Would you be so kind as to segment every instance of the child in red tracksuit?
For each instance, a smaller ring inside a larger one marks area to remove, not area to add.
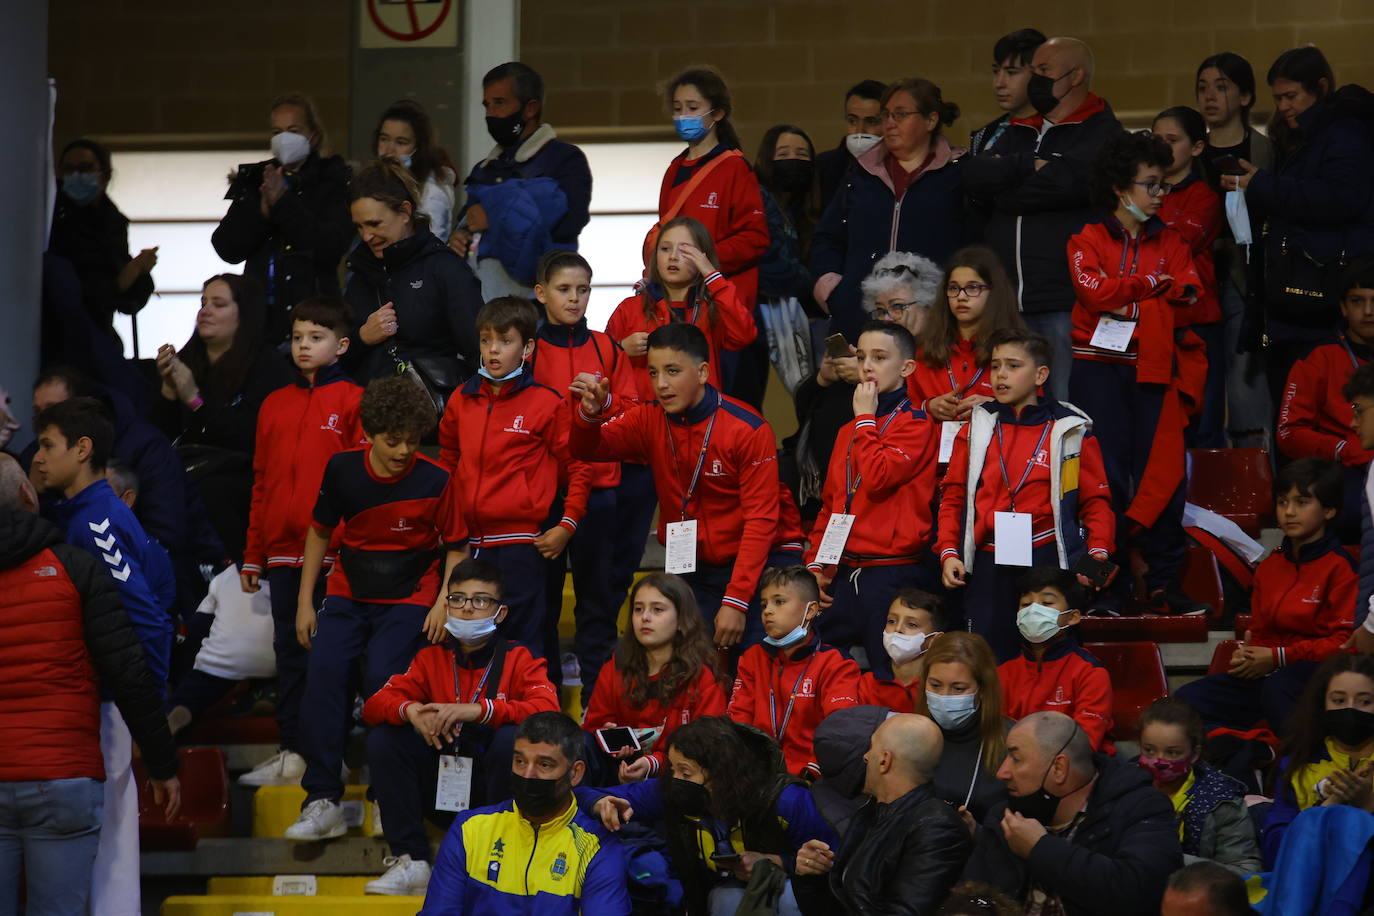
[[[267,396],[258,412],[253,489],[244,561],[239,571],[243,592],[257,593],[264,573],[268,581],[273,620],[278,694],[275,712],[279,727],[279,753],[239,778],[244,785],[297,784],[306,763],[299,753],[297,724],[307,662],[306,652],[296,639],[295,622],[305,536],[326,463],[334,454],[365,444],[358,413],[364,390],[345,375],[337,363],[350,344],[346,333],[353,325],[351,309],[342,298],[312,298],[301,301],[292,312],[292,357],[298,371],[296,382]],[[315,597],[317,604],[324,599],[321,587]]]
[[[615,645],[621,597],[614,592],[614,562],[622,538],[636,537],[641,556],[649,522],[636,532],[622,530],[616,497],[622,474],[619,462],[593,463],[586,509],[565,553],[550,560],[547,596],[549,619],[557,620],[562,609],[564,577],[570,564],[575,595],[574,653],[579,665],[584,695],[590,695],[597,675]],[[538,264],[535,294],[543,309],[528,367],[535,381],[564,396],[577,374],[584,372],[610,379],[612,394],[631,403],[637,396],[633,370],[626,354],[606,333],[589,329],[585,316],[591,292],[592,268],[582,256],[572,251],[554,251],[545,255]]]
[[[592,468],[569,454],[569,415],[561,392],[538,384],[525,364],[535,347],[537,313],[528,300],[503,296],[484,305],[477,317],[480,354],[479,377],[471,378],[451,394],[439,427],[440,463],[451,470],[460,487],[473,554],[499,567],[506,584],[504,599],[510,610],[502,634],[526,645],[538,656],[549,660],[553,682],[561,682],[556,614],[550,614],[546,595],[549,561],[562,555],[586,509]],[[568,481],[560,512],[556,512],[559,482],[564,474]]]
[[[839,646],[863,645],[871,667],[884,678],[892,674],[883,643],[884,619],[893,597],[904,587],[932,587],[936,578],[928,555],[933,533],[931,509],[936,482],[937,427],[910,402],[905,381],[914,369],[915,343],[908,329],[892,322],[870,321],[862,326],[856,345],[860,379],[853,396],[854,419],[840,430],[826,476],[821,508],[811,534],[806,563],[817,579],[827,612],[816,628],[827,641]]]
[[[1338,516],[1342,493],[1341,471],[1333,462],[1304,457],[1285,466],[1275,480],[1276,516],[1285,536],[1283,543],[1256,568],[1251,604],[1252,623],[1243,643],[1234,651],[1229,671],[1208,676],[1183,687],[1177,694],[1195,707],[1209,727],[1249,728],[1265,718],[1272,729],[1283,734],[1301,692],[1320,662],[1343,651],[1353,629],[1359,580],[1356,564],[1340,544],[1331,523]]]
[[[922,683],[926,665],[925,656],[934,641],[946,628],[942,602],[935,596],[919,589],[907,588],[898,592],[888,609],[883,634],[883,645],[891,666],[891,677],[881,677],[873,671],[863,672],[860,684],[860,704],[885,706],[894,712],[905,713],[915,712],[917,696],[923,693]]]
[[[770,426],[750,407],[723,395],[710,383],[709,347],[703,331],[691,324],[675,323],[656,329],[649,337],[648,356],[656,403],[641,403],[619,411],[606,380],[581,374],[572,387],[582,401],[572,424],[573,453],[582,460],[625,460],[650,465],[659,502],[659,537],[667,549],[666,571],[682,574],[689,583],[720,647],[748,645],[762,636],[754,598],[758,580],[778,530],[779,496],[775,438]]]
[[[1367,470],[1374,453],[1363,447],[1353,430],[1355,417],[1349,400],[1342,395],[1342,388],[1358,368],[1370,361],[1374,339],[1374,268],[1365,260],[1351,267],[1343,281],[1341,309],[1347,325],[1332,342],[1317,346],[1306,356],[1295,363],[1289,373],[1278,420],[1277,441],[1279,449],[1290,458],[1314,457],[1338,461],[1344,468],[1344,497],[1338,532],[1345,544],[1359,541],[1360,510]]]
[[[810,626],[820,611],[820,592],[812,575],[803,566],[766,570],[759,586],[763,605],[764,644],[751,647],[741,657],[727,712],[733,720],[760,728],[776,740],[782,749],[789,773],[813,779],[822,774],[814,756],[814,729],[829,713],[858,704],[860,672],[856,664],[835,648],[824,644]]]
[[[678,576],[654,571],[638,581],[630,593],[630,620],[614,658],[606,663],[587,704],[583,727],[590,735],[603,728],[626,727],[635,729],[642,750],[624,749],[608,758],[598,745],[595,756],[603,762],[600,782],[589,778],[591,784],[627,783],[657,776],[668,766],[665,748],[669,737],[678,727],[700,717],[725,715],[726,698],[712,664],[712,646],[690,587]]]
[[[1088,736],[1095,751],[1110,747],[1106,737],[1113,724],[1113,691],[1109,673],[1095,657],[1080,646],[1071,628],[1079,623],[1086,594],[1073,573],[1050,566],[1032,568],[1021,580],[1017,623],[1023,644],[1021,655],[998,666],[998,675],[1003,697],[1003,714],[1016,721],[1038,710],[1058,712],[1072,717]]]
[[[1106,141],[1094,168],[1099,202],[1116,208],[1105,222],[1089,225],[1070,238],[1067,249],[1070,274],[1077,298],[1072,314],[1073,367],[1069,387],[1074,404],[1091,417],[1112,486],[1121,537],[1119,548],[1137,548],[1148,566],[1143,578],[1149,595],[1159,611],[1196,612],[1199,606],[1178,593],[1177,575],[1187,547],[1181,523],[1184,500],[1184,413],[1176,382],[1179,353],[1174,330],[1181,322],[1176,312],[1196,301],[1202,287],[1186,240],[1155,216],[1168,187],[1163,177],[1173,162],[1168,145],[1151,135],[1122,132]]]
[[[371,727],[367,742],[373,788],[387,842],[396,861],[381,878],[368,884],[367,893],[423,894],[429,875],[430,846],[422,821],[427,817],[443,828],[453,817],[449,806],[435,810],[442,754],[461,759],[472,783],[469,797],[445,800],[467,808],[496,803],[507,798],[515,726],[533,713],[559,710],[559,699],[547,676],[545,662],[532,656],[526,647],[495,635],[508,609],[502,601],[502,577],[495,565],[475,558],[458,562],[446,583],[447,637],[443,643],[422,648],[405,672],[393,675],[364,705],[363,718]]]
[[[996,400],[973,408],[969,423],[957,435],[941,492],[937,545],[946,589],[966,588],[962,603],[969,628],[986,639],[1000,662],[1015,657],[1021,649],[1011,609],[1018,598],[1017,581],[1028,566],[1049,565],[1069,569],[1086,554],[1104,560],[1115,547],[1115,523],[1107,480],[1091,421],[1075,407],[1036,395],[1049,378],[1050,343],[1043,337],[1027,330],[1002,329],[989,336],[990,372]]]

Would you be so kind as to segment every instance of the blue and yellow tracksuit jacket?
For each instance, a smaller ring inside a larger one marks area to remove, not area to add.
[[[568,809],[555,820],[535,827],[521,815],[512,801],[464,812],[456,818],[441,845],[420,916],[574,916],[627,916],[631,908],[626,883],[626,869],[622,848],[596,820],[580,813],[571,798]]]

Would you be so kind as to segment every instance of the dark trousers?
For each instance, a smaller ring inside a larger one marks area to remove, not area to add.
[[[626,599],[635,574],[641,565],[658,503],[652,473],[648,466],[631,463],[622,463],[622,477],[615,496],[616,523],[612,544],[612,564],[610,602],[619,611]]]
[[[962,597],[967,630],[982,635],[989,644],[999,664],[1017,656],[1021,650],[1021,638],[1016,623],[1019,606],[1019,581],[1029,571],[1029,567],[999,565],[994,562],[995,553],[990,550],[978,552],[972,569],[968,575]],[[1034,548],[1032,554],[1033,565],[1059,567],[1056,545],[1050,543]]]
[[[549,562],[549,577],[546,592],[548,619],[552,623],[555,640],[562,609],[564,579],[570,565],[575,598],[573,651],[579,663],[583,696],[589,698],[598,673],[613,651],[617,637],[620,603],[615,602],[612,584],[614,553],[610,546],[614,541],[617,521],[615,488],[591,490],[586,511],[564,554]]]
[[[733,565],[713,565],[704,563],[699,560],[695,572],[681,576],[691,588],[707,626],[708,633],[713,635],[715,618],[721,606],[726,589],[733,575]],[[751,599],[746,615],[744,631],[740,642],[734,648],[731,654],[735,660],[748,648],[761,642],[765,634],[761,619],[761,607],[756,593]]]
[[[301,707],[309,713],[300,717],[300,752],[308,764],[301,785],[307,790],[306,804],[319,799],[338,800],[343,794],[341,771],[346,741],[351,724],[357,665],[361,659],[363,696],[369,697],[384,685],[389,676],[405,671],[418,650],[428,643],[421,629],[429,608],[420,605],[359,602],[337,596],[327,596],[319,613],[318,628],[310,652]]]
[[[1225,333],[1223,323],[1194,325],[1189,328],[1201,338],[1205,345],[1208,364],[1204,390],[1204,401],[1201,411],[1190,423],[1185,433],[1186,445],[1191,448],[1226,448],[1226,387],[1228,360],[1225,350]]]
[[[857,567],[840,564],[829,589],[833,602],[820,616],[815,627],[824,641],[843,649],[862,644],[870,668],[881,677],[891,677],[891,663],[882,642],[887,612],[897,592],[908,587],[931,590],[934,585],[932,563],[922,562],[898,565]]]
[[[274,626],[273,646],[276,662],[278,696],[276,714],[280,733],[279,744],[282,749],[299,752],[298,724],[309,655],[298,641],[295,627],[301,572],[300,567],[270,567],[266,572]],[[318,609],[324,601],[325,578],[322,574],[318,579],[314,597],[314,606]]]
[[[741,350],[721,350],[722,385],[726,394],[748,404],[761,412],[769,378],[770,362],[767,333],[760,316],[759,310],[755,306],[753,313],[757,333],[754,341]]]
[[[551,644],[546,599],[548,575],[548,562],[532,544],[523,543],[478,548],[473,551],[473,556],[494,564],[501,571],[503,599],[509,610],[500,628],[501,636],[524,644],[535,656],[544,658],[549,662],[550,676],[558,676],[558,658],[555,619]]]
[[[1343,501],[1341,513],[1334,522],[1338,536],[1343,544],[1352,545],[1360,544],[1362,536],[1362,511],[1365,499],[1364,488],[1368,465],[1363,465],[1356,467],[1343,467]]]
[[[1184,448],[1179,431],[1160,429],[1160,416],[1167,388],[1162,385],[1137,383],[1135,366],[1075,358],[1070,382],[1072,402],[1092,418],[1094,433],[1099,443],[1117,517],[1117,540],[1119,549],[1137,548],[1148,567],[1143,577],[1149,594],[1159,590],[1177,590],[1177,575],[1188,550],[1182,525],[1186,483],[1182,481],[1154,524],[1142,529],[1124,515],[1145,475],[1153,448]],[[1118,556],[1117,565],[1129,570],[1129,562]],[[1121,576],[1122,585],[1130,578]]]
[[[177,706],[185,707],[190,713],[193,720],[200,718],[206,711],[231,691],[239,681],[219,677],[199,670],[191,669],[181,681],[164,704],[164,709],[169,712]]]
[[[1185,700],[1198,711],[1209,729],[1220,727],[1247,729],[1266,719],[1270,729],[1281,736],[1287,733],[1286,725],[1306,684],[1319,665],[1315,661],[1296,661],[1274,671],[1266,677],[1254,679],[1241,679],[1226,673],[1212,674],[1179,688],[1176,695]]]
[[[379,806],[384,834],[393,856],[408,854],[416,861],[430,861],[430,845],[423,826],[425,818],[445,830],[456,816],[454,812],[436,810],[434,804],[437,785],[440,752],[425,742],[410,725],[383,724],[370,729],[367,740],[368,761],[371,772],[371,796]],[[463,726],[457,754],[474,759],[470,808],[496,804],[508,798],[515,730],[515,725],[507,725],[495,730],[469,723]]]

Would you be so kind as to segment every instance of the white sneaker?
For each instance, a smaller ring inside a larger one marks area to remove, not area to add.
[[[414,861],[407,853],[398,857],[384,857],[383,864],[389,868],[381,877],[365,884],[365,893],[377,895],[402,895],[421,896],[425,894],[431,874],[431,867],[426,861]]]
[[[326,799],[318,799],[306,806],[295,823],[288,827],[284,834],[287,839],[299,841],[314,841],[334,838],[343,836],[347,830],[341,805]]]
[[[258,787],[272,785],[295,785],[299,783],[306,769],[306,762],[300,754],[286,750],[282,750],[250,771],[241,775],[237,780],[240,785]]]

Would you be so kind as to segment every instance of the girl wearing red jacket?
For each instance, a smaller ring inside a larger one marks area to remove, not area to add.
[[[630,593],[631,625],[622,636],[616,655],[603,667],[587,705],[583,727],[590,735],[603,728],[628,727],[636,730],[643,753],[628,748],[609,755],[619,761],[618,778],[623,784],[657,776],[667,765],[664,747],[676,728],[702,716],[719,716],[725,713],[726,697],[711,663],[712,645],[690,586],[677,575],[655,572],[640,579]],[[614,759],[605,773],[607,783],[617,775]]]

